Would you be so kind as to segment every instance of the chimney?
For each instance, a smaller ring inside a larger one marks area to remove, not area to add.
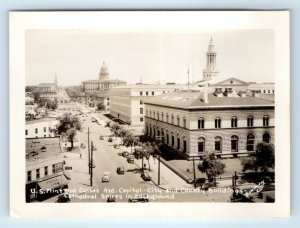
[[[260,97],[260,91],[256,90],[253,90],[252,92],[252,96],[258,98]]]
[[[222,88],[215,88],[215,93],[214,91],[215,96],[219,97],[223,97],[223,93]]]
[[[234,95],[232,88],[225,88],[225,96],[229,97],[233,97]]]
[[[204,92],[203,97],[204,95],[204,102],[207,103],[208,103],[208,92]]]
[[[239,91],[239,93],[238,93],[240,97],[246,97],[246,91]]]

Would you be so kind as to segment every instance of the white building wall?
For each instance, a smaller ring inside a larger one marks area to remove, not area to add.
[[[49,137],[53,137],[55,136],[55,132],[52,130],[56,129],[56,125],[58,124],[58,120],[47,120],[49,121],[37,122],[27,122],[25,128],[25,138],[32,138]]]

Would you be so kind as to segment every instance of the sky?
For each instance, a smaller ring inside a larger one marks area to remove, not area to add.
[[[186,32],[180,31],[128,31],[74,30],[26,30],[26,85],[35,85],[46,82],[53,82],[56,74],[59,86],[80,85],[83,80],[98,79],[101,66],[104,60],[110,73],[110,79],[126,80],[128,84],[134,84],[138,82],[149,83],[161,83],[172,82],[184,84],[188,82],[188,68],[190,82],[202,80],[202,72],[206,65],[206,54],[211,36],[214,42],[217,55],[217,66],[222,77],[234,77],[247,82],[274,82],[274,32],[270,30],[248,30],[218,31],[214,33],[208,33],[201,31]]]

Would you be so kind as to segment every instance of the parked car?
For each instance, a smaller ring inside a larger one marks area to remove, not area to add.
[[[57,201],[56,199],[56,203],[66,203],[70,202],[70,199],[68,194],[61,194],[63,195],[59,195]]]
[[[134,163],[134,157],[132,156],[128,156],[127,158],[127,162],[130,163]]]
[[[107,201],[108,203],[115,202],[116,202],[116,200],[115,196],[111,195],[107,197]]]
[[[120,174],[124,174],[125,172],[125,170],[123,166],[117,168],[117,173]]]
[[[136,198],[131,198],[127,201],[130,203],[136,203],[140,202],[142,203],[149,202],[149,196],[147,195],[141,195]]]
[[[127,151],[123,151],[122,154],[123,157],[128,157],[129,153]]]
[[[95,147],[93,147],[93,151],[97,151],[97,148]]]
[[[144,181],[151,181],[152,180],[151,176],[147,175],[149,174],[142,173],[141,176]]]
[[[100,140],[104,140],[104,138],[101,134],[100,139]]]
[[[113,141],[112,137],[109,137],[108,140],[108,142],[112,142]]]
[[[110,180],[110,173],[108,172],[104,172],[102,179],[102,182],[109,182]]]
[[[114,148],[117,149],[121,148],[120,147],[118,144],[114,144]]]

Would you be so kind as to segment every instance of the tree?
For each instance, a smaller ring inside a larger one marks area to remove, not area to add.
[[[119,124],[115,123],[113,123],[110,128],[111,128],[111,130],[113,133],[115,137],[119,137],[120,136],[121,126]]]
[[[142,160],[142,164],[141,171],[143,174],[144,170],[144,159],[147,155],[147,151],[145,149],[145,144],[144,144],[140,145],[141,146],[135,148],[133,154],[134,158],[138,160],[140,159]]]
[[[98,111],[102,111],[105,110],[105,106],[104,106],[103,102],[98,102],[97,105],[97,109]]]
[[[131,147],[131,154],[132,152],[132,147],[138,143],[138,139],[135,137],[130,133],[129,133],[127,134],[126,134],[123,140],[123,144],[127,147]]]
[[[275,160],[274,145],[270,143],[266,143],[262,142],[258,143],[256,147],[256,151],[248,157],[247,158],[243,158],[241,159],[241,163],[243,167],[244,172],[248,170],[254,170],[255,172],[260,171],[264,173],[267,172],[270,168],[274,169],[275,165]]]
[[[127,134],[129,134],[129,131],[123,128],[122,128],[119,133],[119,137],[120,136],[122,140],[122,144],[124,144],[124,139]]]
[[[77,130],[81,130],[81,123],[80,119],[76,116],[71,114],[72,113],[64,113],[62,116],[58,117],[59,122],[57,128],[58,134],[61,134],[62,136],[66,136],[71,144],[71,149],[73,149],[73,142],[77,132]]]
[[[216,183],[216,177],[219,175],[224,173],[225,165],[225,164],[218,160],[215,154],[216,153],[211,153],[206,151],[203,156],[203,159],[201,163],[199,163],[198,168],[202,173],[206,173],[209,182],[213,182],[214,186]]]

